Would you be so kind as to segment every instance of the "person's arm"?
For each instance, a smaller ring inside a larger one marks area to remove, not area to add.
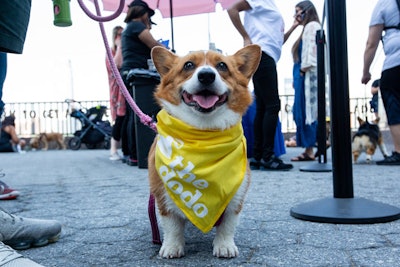
[[[315,68],[317,65],[317,47],[315,39],[316,37],[316,33],[320,28],[320,24],[313,21],[304,26],[304,29],[302,37],[302,41],[301,64],[301,73],[305,73],[312,68]]]
[[[299,24],[299,23],[295,18],[294,22],[291,27],[284,35],[284,43],[285,43],[292,33],[297,27]]]
[[[240,0],[235,3],[229,8],[227,10],[229,16],[232,22],[232,23],[239,33],[243,38],[244,42],[244,46],[251,44],[252,44],[252,42],[250,38],[241,21],[239,13],[242,11],[251,9],[250,5],[244,0]]]
[[[121,42],[120,41],[118,45],[117,46],[117,47],[113,60],[114,58],[114,61],[118,69],[120,69],[122,65],[122,59],[123,59],[122,55],[122,51]]]
[[[12,142],[15,144],[18,144],[20,140],[19,139],[16,133],[15,128],[14,126],[10,125],[9,125],[4,128],[4,130],[9,134],[10,134]]]
[[[164,46],[156,40],[154,38],[150,32],[150,30],[149,29],[145,29],[138,35],[139,39],[151,49],[152,48],[156,46]]]
[[[363,72],[361,81],[363,84],[367,84],[370,80],[371,79],[370,68],[371,65],[375,56],[382,34],[384,26],[384,24],[377,24],[379,25],[370,26],[369,31],[369,35],[367,41],[365,50],[364,55],[364,59]]]

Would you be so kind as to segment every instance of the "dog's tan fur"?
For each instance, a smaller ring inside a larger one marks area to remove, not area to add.
[[[66,149],[66,146],[64,142],[64,138],[62,134],[60,133],[42,133],[37,136],[31,139],[30,144],[31,147],[37,149],[48,150],[49,146],[49,143],[52,142],[56,143],[58,149]]]
[[[232,56],[225,56],[212,51],[192,53],[183,57],[179,57],[165,49],[160,47],[153,48],[152,57],[155,65],[161,76],[161,81],[155,93],[155,97],[160,106],[173,116],[198,129],[211,129],[222,130],[227,129],[239,122],[242,116],[252,101],[251,95],[248,89],[248,84],[260,61],[261,51],[258,45],[250,45],[240,50]],[[176,258],[184,255],[184,226],[186,219],[182,213],[171,200],[165,189],[164,185],[156,170],[155,161],[156,138],[150,150],[148,161],[150,191],[155,197],[161,219],[161,225],[164,232],[164,239],[160,252],[160,256],[166,258]],[[239,214],[242,208],[246,194],[250,184],[250,171],[248,167],[245,178],[236,194],[226,209],[222,222],[217,228],[217,232],[213,244],[213,254],[218,257],[234,257],[238,256],[238,250],[233,240]],[[197,70],[204,68],[211,68],[216,75],[217,91],[227,90],[228,99],[225,103],[209,113],[203,113],[184,103],[182,95],[182,90],[190,90],[193,83],[198,83]],[[193,69],[185,69],[187,63],[192,64]],[[220,67],[222,63],[226,65],[227,69]]]

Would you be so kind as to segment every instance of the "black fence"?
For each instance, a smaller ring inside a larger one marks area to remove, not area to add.
[[[15,122],[17,134],[21,137],[29,138],[43,132],[58,132],[63,134],[66,136],[72,136],[75,131],[81,129],[82,126],[79,120],[70,116],[71,110],[74,108],[85,110],[99,105],[103,105],[109,107],[109,100],[103,101],[82,101],[73,103],[61,102],[30,102],[6,103],[4,116],[14,115],[16,118]],[[107,112],[103,118],[103,120],[111,120],[109,109],[107,109]]]
[[[6,103],[6,109],[5,116],[13,114],[16,118],[16,129],[19,136],[27,138],[31,137],[43,132],[59,132],[67,136],[72,136],[75,131],[81,129],[81,124],[79,120],[70,116],[71,108],[90,108],[99,105],[103,105],[109,107],[109,100],[103,100],[101,101],[82,101],[70,104],[66,102],[30,102]],[[357,116],[364,118],[368,118],[369,122],[376,118],[369,104],[369,99],[361,98],[350,98],[350,115],[351,129],[354,130],[358,128]],[[296,130],[296,126],[293,120],[292,107],[294,99],[294,95],[281,95],[281,107],[280,117],[283,133],[294,133]],[[386,119],[382,119],[380,125],[381,129],[387,129]],[[109,108],[103,119],[111,121]]]

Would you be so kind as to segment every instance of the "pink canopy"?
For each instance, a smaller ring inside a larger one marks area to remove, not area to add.
[[[191,15],[215,12],[215,4],[220,3],[223,9],[226,9],[237,0],[170,0],[144,0],[153,10],[158,9],[164,18],[171,17],[170,2],[172,2],[172,13],[173,17]],[[114,11],[117,10],[121,0],[100,0],[103,4],[104,10]],[[122,0],[125,1],[125,7],[134,0]],[[126,8],[124,10],[126,13]]]
[[[164,18],[171,18],[171,48],[174,52],[174,36],[173,17],[199,14],[215,12],[215,7],[217,3],[221,4],[222,8],[226,9],[235,2],[238,0],[143,0],[154,10],[159,10],[161,14]],[[97,0],[98,1],[103,3],[103,9],[109,11],[116,11],[120,5],[122,1],[124,1],[124,12],[128,11],[127,10],[127,5],[131,3],[134,0]],[[95,0],[89,0],[92,2],[97,1]]]

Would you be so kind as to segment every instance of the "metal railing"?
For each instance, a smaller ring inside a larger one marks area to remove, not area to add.
[[[17,135],[27,138],[38,135],[40,133],[58,132],[63,134],[66,136],[71,136],[75,131],[80,130],[82,126],[79,120],[70,116],[72,105],[66,102],[20,102],[16,103],[6,103],[5,110],[5,116],[13,115],[17,118],[15,119]],[[103,100],[101,101],[78,101],[81,105],[76,108],[90,108],[99,105],[103,105],[109,107],[109,100]],[[103,118],[103,120],[110,120],[109,108]]]
[[[6,116],[13,114],[16,118],[16,129],[19,136],[24,137],[31,137],[43,132],[59,132],[67,136],[71,136],[76,131],[81,129],[81,125],[80,121],[70,116],[71,106],[65,102],[21,102],[17,103],[6,103]],[[350,98],[350,128],[355,131],[358,127],[357,115],[372,122],[374,118],[374,113],[370,110],[369,99],[361,98]],[[281,95],[281,108],[280,117],[283,133],[294,133],[296,130],[296,125],[293,119],[292,108],[294,99],[294,95]],[[90,108],[99,105],[103,105],[109,107],[109,100],[104,100],[100,101],[79,101],[83,107]],[[386,120],[381,120],[380,125],[381,129],[387,129]],[[109,108],[103,119],[111,121]]]

